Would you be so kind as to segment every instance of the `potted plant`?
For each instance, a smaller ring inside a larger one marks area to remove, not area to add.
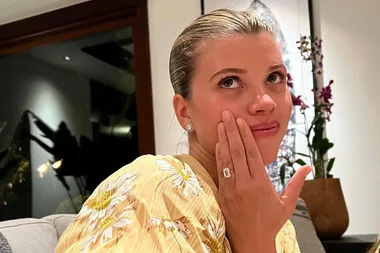
[[[280,174],[282,184],[285,184],[286,172],[287,167],[291,169],[290,176],[295,173],[295,165],[301,165],[310,164],[313,168],[313,180],[306,180],[300,196],[305,201],[317,233],[320,239],[331,239],[340,238],[348,228],[349,221],[348,212],[344,198],[339,178],[333,178],[331,172],[336,158],[328,158],[327,153],[334,145],[325,135],[325,130],[326,122],[330,120],[332,104],[332,84],[335,82],[331,79],[326,87],[318,87],[315,83],[313,91],[314,95],[314,116],[311,122],[308,123],[305,111],[311,108],[303,102],[301,96],[297,96],[292,93],[292,97],[293,105],[300,107],[300,111],[305,120],[305,133],[303,133],[307,141],[307,145],[308,153],[306,154],[294,151],[289,157],[280,157],[284,159],[284,163],[281,167]],[[322,77],[323,71],[322,39],[313,39],[301,35],[298,48],[299,49],[304,61],[311,61],[314,83]],[[288,76],[288,87],[293,88],[293,81],[290,73]],[[303,158],[295,159],[296,156]]]

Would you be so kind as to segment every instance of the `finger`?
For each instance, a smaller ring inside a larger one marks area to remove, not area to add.
[[[224,165],[223,167],[223,162],[220,149],[220,145],[218,142],[216,145],[215,151],[216,163],[217,167],[218,185],[219,193],[222,194],[222,189],[225,189],[225,179],[223,176],[223,171]]]
[[[235,169],[233,165],[232,159],[230,154],[229,145],[223,122],[218,125],[218,132],[219,146],[218,144],[220,159],[220,166],[218,174],[218,177],[220,177],[224,184],[223,183],[224,189],[223,187],[222,191],[226,191],[228,187],[233,187],[235,183],[235,173],[231,173],[231,177],[229,178],[225,178],[224,176],[223,169],[228,168],[232,171],[236,170]]]
[[[245,149],[249,170],[251,177],[257,180],[263,180],[270,184],[271,182],[268,175],[259,149],[252,133],[248,125],[245,120],[240,118],[236,120]]]
[[[241,182],[245,180],[250,177],[250,175],[246,158],[244,145],[243,145],[241,136],[236,123],[235,119],[232,114],[228,111],[223,111],[222,116],[227,135],[232,162],[235,169],[235,173],[236,181]]]
[[[296,173],[293,176],[287,185],[283,193],[282,194],[282,199],[286,205],[286,206],[290,208],[290,210],[293,210],[296,205],[299,196],[307,176],[311,171],[312,170],[311,166],[307,165],[305,165],[298,169]]]

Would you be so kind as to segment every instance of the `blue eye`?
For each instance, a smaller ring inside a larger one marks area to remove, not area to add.
[[[222,78],[219,84],[220,87],[230,89],[237,88],[241,87],[238,77],[234,76],[230,76]]]

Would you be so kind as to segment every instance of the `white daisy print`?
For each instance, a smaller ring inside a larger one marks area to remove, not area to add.
[[[103,245],[111,239],[115,238],[119,238],[123,235],[125,231],[125,227],[133,222],[131,215],[134,211],[135,205],[134,201],[127,205],[123,210],[121,214],[116,213],[112,213],[104,217],[97,226],[94,224],[88,229],[95,232],[85,241],[86,244],[84,248],[85,251],[89,250],[93,245]]]
[[[190,191],[193,195],[198,196],[201,191],[201,187],[197,178],[195,174],[188,164],[180,162],[173,161],[169,161],[162,159],[156,161],[156,164],[161,167],[161,170],[170,174],[173,179],[173,185],[176,189],[180,191],[185,198],[189,198]]]
[[[133,173],[126,173],[115,180],[108,181],[101,184],[94,192],[86,202],[78,215],[77,219],[80,220],[89,218],[89,225],[92,226],[99,220],[97,219],[101,219],[111,212],[116,205],[122,202],[127,199],[129,193],[134,187],[130,184],[138,177]]]

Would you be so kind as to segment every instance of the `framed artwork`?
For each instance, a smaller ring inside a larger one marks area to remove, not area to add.
[[[293,78],[294,87],[292,91],[298,95],[302,95],[307,104],[312,104],[314,99],[311,91],[313,87],[313,77],[311,71],[311,64],[304,62],[297,47],[300,35],[309,36],[313,33],[310,11],[309,0],[201,0],[202,14],[221,8],[244,9],[252,9],[261,19],[266,21],[272,28],[281,47],[284,62],[289,72]],[[306,138],[299,132],[305,132],[305,118],[300,113],[298,108],[293,108],[293,110],[289,125],[288,131],[281,145],[278,156],[288,156],[294,150],[305,153],[307,152],[307,147]],[[267,166],[268,173],[276,190],[280,193],[283,188],[280,179],[280,166],[284,163],[283,159],[278,158],[271,164]],[[306,116],[306,120],[312,119],[313,115],[313,110],[307,110]],[[286,171],[286,178],[290,178],[290,171]]]

